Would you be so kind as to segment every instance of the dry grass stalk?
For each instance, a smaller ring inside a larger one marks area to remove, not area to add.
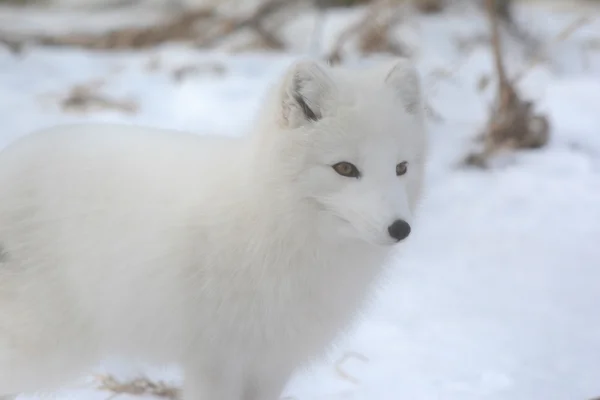
[[[398,7],[388,0],[374,0],[368,7],[362,18],[342,31],[335,43],[332,50],[327,58],[328,62],[332,64],[338,64],[342,62],[342,54],[343,48],[352,38],[358,37],[358,42],[359,50],[365,53],[380,52],[387,52],[396,55],[405,56],[407,52],[404,48],[401,43],[397,42],[391,33],[392,29],[401,20],[401,14]]]
[[[578,30],[589,23],[593,20],[588,16],[583,16],[578,18],[569,24],[564,28],[557,34],[551,44],[555,44],[566,40],[574,34]],[[531,58],[527,66],[522,70],[515,76],[514,81],[517,82],[521,80],[525,76],[536,66],[543,61],[543,58],[540,51],[537,51]]]
[[[538,41],[517,23],[514,17],[514,0],[495,0],[493,5],[495,14],[499,20],[504,26],[509,34],[519,41],[525,44],[530,51],[540,46],[539,45]]]
[[[120,381],[110,375],[98,375],[96,377],[100,384],[98,389],[111,392],[114,394],[109,398],[112,398],[123,394],[139,396],[148,395],[174,400],[180,399],[180,389],[170,385],[162,381],[152,381],[146,378],[139,378],[128,381]]]
[[[75,85],[69,92],[66,97],[62,99],[60,103],[61,107],[64,111],[79,112],[87,112],[93,110],[114,110],[123,112],[129,114],[135,114],[138,110],[138,104],[131,100],[118,100],[99,93],[98,92],[99,88],[105,83],[101,81],[97,81],[87,84]]]
[[[428,102],[424,105],[425,113],[426,117],[435,122],[440,123],[444,122],[445,120],[443,116]]]
[[[0,45],[4,45],[11,53],[15,55],[19,55],[23,52],[24,44],[22,41],[13,38],[7,37],[0,37]]]
[[[268,47],[275,49],[283,49],[284,45],[265,25],[266,20],[284,9],[289,10],[293,6],[306,1],[307,0],[269,0],[262,3],[249,17],[224,20],[218,27],[209,34],[198,38],[195,43],[199,46],[206,47],[211,46],[221,39],[244,29],[249,29],[259,36]]]
[[[202,74],[209,74],[222,76],[226,73],[226,69],[225,65],[218,63],[204,63],[198,64],[184,65],[176,68],[172,71],[172,75],[173,79],[177,82],[181,82],[190,77],[195,76]]]
[[[497,98],[491,113],[487,128],[481,138],[484,150],[468,155],[465,161],[468,165],[473,165],[485,168],[490,157],[503,149],[530,149],[542,147],[546,144],[549,138],[549,122],[546,116],[534,113],[534,106],[532,102],[521,100],[515,88],[508,78],[503,64],[498,21],[494,4],[494,0],[488,0],[488,13],[492,34],[492,47],[496,72],[498,81],[498,91]]]
[[[166,42],[191,40],[197,37],[196,27],[199,22],[211,20],[215,15],[212,10],[196,10],[187,12],[163,23],[148,27],[125,28],[112,30],[106,33],[98,34],[86,34],[78,33],[63,35],[41,35],[25,38],[19,41],[12,39],[13,42],[28,43],[46,46],[69,47],[74,47],[92,49],[110,49],[114,50],[131,49],[140,49],[153,47]]]
[[[333,65],[341,63],[342,59],[342,48],[348,41],[359,33],[367,22],[369,18],[373,18],[373,5],[367,11],[365,16],[355,23],[351,25],[339,34],[334,45],[332,50],[327,58],[328,62]]]
[[[444,7],[444,0],[414,0],[414,4],[419,11],[425,13],[438,13],[442,11]]]
[[[335,367],[336,371],[343,379],[351,382],[355,384],[359,384],[359,380],[348,374],[342,369],[342,365],[349,359],[354,358],[366,363],[370,360],[365,356],[359,353],[353,352],[347,352],[335,363]]]
[[[359,38],[358,48],[363,54],[376,53],[388,53],[401,56],[406,55],[407,52],[402,44],[397,41],[393,36],[392,31],[393,27],[398,23],[401,17],[397,9],[395,9],[391,12],[381,14],[376,18],[372,19],[372,23],[365,26],[363,31]]]
[[[216,11],[212,9],[187,10],[179,15],[165,22],[151,26],[115,29],[106,33],[96,34],[86,34],[78,33],[63,35],[38,35],[19,39],[6,34],[0,33],[0,44],[4,44],[12,51],[16,53],[20,51],[24,44],[28,43],[46,46],[73,47],[104,50],[145,49],[169,42],[190,42],[200,46],[210,46],[220,39],[243,29],[249,29],[259,36],[268,47],[280,49],[285,45],[273,34],[265,28],[264,21],[275,13],[291,5],[306,0],[267,0],[259,6],[253,14],[245,18],[234,19],[218,15]]]

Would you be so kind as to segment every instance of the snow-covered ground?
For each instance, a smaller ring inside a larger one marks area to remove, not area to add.
[[[457,41],[485,33],[485,19],[472,13],[415,18],[404,34],[417,49],[414,55],[427,81],[431,104],[444,120],[432,123],[432,147],[426,197],[419,224],[401,258],[390,269],[385,286],[363,318],[324,361],[298,374],[285,391],[289,399],[434,400],[584,400],[600,395],[600,47],[600,22],[592,21],[562,41],[553,41],[557,34],[584,13],[594,16],[590,9],[531,6],[521,9],[527,27],[547,43],[549,59],[522,79],[520,89],[550,116],[553,136],[547,149],[505,156],[489,171],[459,169],[456,165],[485,121],[494,85],[480,93],[477,82],[492,69],[489,51],[482,44],[469,51],[457,49]],[[34,48],[17,57],[0,47],[0,147],[36,128],[77,120],[116,121],[235,135],[244,133],[266,89],[292,60],[303,55],[303,50],[286,54],[236,54],[192,51],[182,46],[168,45],[157,50],[134,53],[95,53],[78,50]],[[74,85],[98,82],[97,93],[126,105],[130,111],[94,109],[86,112],[63,110],[60,105]],[[134,377],[142,371],[154,378],[180,383],[177,367],[152,369],[116,362],[101,366],[119,377]],[[104,400],[111,395],[84,383],[84,387],[75,384],[51,395],[64,399]],[[513,43],[507,45],[511,70],[519,71],[523,51]],[[26,23],[28,15],[0,8],[0,20]],[[308,36],[309,28],[300,22],[289,27],[290,37]],[[175,70],[189,66],[196,70],[177,81]],[[36,13],[37,23],[52,24],[52,19]],[[337,25],[345,16],[340,14],[330,22]],[[58,27],[64,29],[68,19],[62,18]],[[450,77],[439,79],[445,70],[452,72]],[[83,27],[81,19],[72,22]]]

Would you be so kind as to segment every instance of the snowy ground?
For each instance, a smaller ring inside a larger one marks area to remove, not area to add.
[[[445,121],[432,124],[432,148],[426,201],[423,206],[421,222],[401,260],[392,269],[388,284],[367,315],[326,360],[291,381],[285,393],[293,399],[432,400],[584,400],[600,395],[600,51],[593,46],[600,41],[600,22],[592,22],[562,42],[551,44],[548,62],[534,69],[521,83],[522,90],[550,115],[553,128],[551,144],[544,150],[505,157],[492,171],[461,170],[454,166],[484,122],[492,89],[479,93],[477,83],[492,67],[487,48],[480,46],[469,52],[456,50],[456,38],[468,38],[485,31],[485,20],[472,14],[419,18],[410,28],[418,51],[415,56],[427,79],[432,104]],[[297,55],[198,53],[179,46],[168,46],[155,51],[132,54],[93,53],[74,50],[33,49],[19,58],[0,48],[0,147],[33,129],[75,120],[119,121],[234,135],[243,134],[267,87]],[[62,110],[59,103],[74,85],[104,81],[98,92],[120,101],[131,101],[138,106],[131,113],[98,109],[82,113]],[[578,8],[554,10],[536,6],[521,10],[529,18],[527,26],[547,42],[582,13]],[[105,400],[111,393],[97,391],[91,383],[84,387],[75,385],[53,395],[66,399]],[[178,369],[143,369],[152,377],[179,383]],[[141,369],[118,363],[105,366],[119,377],[134,377]],[[196,66],[200,70],[177,81],[173,71],[183,66]],[[513,44],[509,49],[511,63],[518,72],[522,52]],[[28,16],[0,8],[0,21],[21,17],[25,24]],[[443,68],[456,71],[450,79],[434,80]],[[297,35],[302,24],[289,28]]]

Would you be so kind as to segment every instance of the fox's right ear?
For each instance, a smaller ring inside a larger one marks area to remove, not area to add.
[[[323,117],[324,105],[326,98],[334,86],[333,82],[323,67],[314,61],[300,61],[291,66],[284,81],[284,85],[281,102],[281,108],[283,123],[290,128],[294,128],[318,121]]]

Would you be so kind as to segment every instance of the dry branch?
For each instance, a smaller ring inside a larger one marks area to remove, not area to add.
[[[60,105],[63,111],[68,112],[76,112],[83,113],[96,110],[109,111],[107,110],[122,112],[128,114],[134,114],[139,110],[139,106],[133,99],[118,99],[99,92],[100,88],[104,85],[104,81],[99,80],[84,84],[79,84],[72,87],[69,91],[67,95],[60,100]]]
[[[509,34],[526,45],[532,51],[539,46],[538,41],[517,23],[514,17],[514,0],[494,0],[493,8],[494,7],[495,14],[499,20],[504,26]]]
[[[16,40],[14,38],[6,37],[0,37],[0,45],[4,45],[10,52],[16,55],[21,54],[23,50],[23,45],[22,41]]]
[[[33,35],[19,38],[0,31],[0,42],[17,54],[27,44],[60,47],[71,47],[91,49],[114,50],[147,49],[168,42],[187,42],[199,47],[210,47],[240,31],[249,31],[257,37],[263,47],[280,50],[285,48],[285,44],[275,32],[278,27],[293,14],[295,5],[316,5],[322,7],[323,0],[265,0],[250,15],[241,17],[221,14],[214,9],[188,10],[164,22],[150,26],[121,28],[98,34],[74,33],[59,35]],[[395,38],[392,31],[397,25],[402,17],[398,3],[393,0],[373,0],[368,3],[365,14],[358,23],[350,26],[340,34],[329,58],[333,63],[341,61],[343,48],[349,40],[357,38],[358,51],[366,54],[375,52],[406,56],[408,52],[405,45]]]
[[[414,2],[416,7],[420,12],[427,13],[438,13],[443,10],[445,5],[443,0],[415,0]]]
[[[350,375],[343,370],[342,365],[349,359],[354,358],[359,360],[365,363],[369,362],[369,359],[365,356],[359,353],[353,352],[346,352],[335,364],[335,369],[338,374],[345,380],[349,381],[355,384],[359,384],[359,381],[354,377]]]
[[[552,44],[558,43],[568,39],[570,37],[578,30],[582,27],[590,23],[593,19],[588,16],[582,16],[573,21],[560,31],[555,37]],[[543,61],[543,56],[542,58],[541,52],[538,47],[538,51],[535,52],[531,58],[527,66],[517,74],[514,80],[516,82],[520,81],[523,77],[527,75],[533,68]]]
[[[260,36],[269,47],[280,49],[284,47],[283,43],[265,27],[265,20],[285,8],[305,2],[307,0],[270,0],[264,2],[257,8],[253,14],[246,18],[228,19],[221,23],[219,28],[204,37],[199,37],[195,44],[203,47],[212,45],[222,38],[244,29],[250,29]]]
[[[100,375],[96,377],[100,384],[99,389],[113,393],[111,397],[112,398],[122,394],[135,395],[137,396],[148,395],[165,398],[171,400],[178,400],[180,397],[180,389],[176,387],[169,385],[164,382],[160,381],[155,382],[145,378],[139,378],[129,381],[118,381],[115,377],[108,375]]]
[[[200,21],[208,21],[216,15],[213,10],[198,10],[187,12],[174,18],[169,21],[152,26],[116,29],[103,34],[84,34],[80,33],[63,35],[37,35],[20,39],[7,39],[9,35],[1,34],[2,41],[10,40],[14,43],[28,43],[46,46],[66,47],[64,46],[92,49],[110,49],[114,50],[127,49],[139,49],[151,47],[171,41],[185,41],[197,37],[196,26]]]
[[[258,35],[266,45],[272,48],[283,48],[283,43],[273,34],[265,28],[264,21],[275,13],[289,6],[307,0],[268,0],[261,4],[253,14],[244,18],[233,18],[220,15],[213,9],[188,10],[168,21],[151,26],[122,28],[99,34],[38,35],[23,38],[19,38],[0,32],[0,44],[4,44],[14,52],[18,52],[24,44],[34,44],[46,46],[73,47],[92,49],[107,49],[116,50],[149,48],[168,42],[191,42],[201,46],[210,46],[220,39],[243,29],[249,29]]]
[[[342,62],[342,54],[344,46],[351,40],[356,37],[358,41],[359,50],[365,54],[377,52],[385,52],[399,56],[406,56],[408,52],[402,44],[395,39],[392,33],[392,29],[398,24],[402,16],[399,7],[386,0],[375,0],[368,7],[362,18],[342,31],[335,43],[332,50],[327,58],[328,62],[332,64],[338,64]]]
[[[504,149],[530,149],[542,147],[547,143],[549,136],[549,123],[546,116],[534,113],[534,103],[521,100],[514,85],[508,78],[504,67],[498,21],[494,0],[487,0],[488,14],[492,37],[492,48],[495,68],[498,84],[497,98],[491,113],[487,128],[481,138],[483,143],[483,150],[468,155],[465,161],[467,164],[485,167],[490,157]]]

